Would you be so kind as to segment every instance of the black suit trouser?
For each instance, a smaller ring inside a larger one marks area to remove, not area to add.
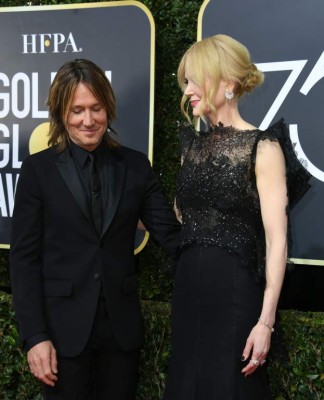
[[[99,298],[97,310],[91,334],[85,349],[79,356],[71,358],[66,358],[58,356],[58,380],[54,388],[47,386],[44,387],[44,394],[45,400],[134,400],[138,378],[139,354],[139,350],[128,352],[122,351],[119,347],[115,339],[110,323],[106,304],[103,298]]]

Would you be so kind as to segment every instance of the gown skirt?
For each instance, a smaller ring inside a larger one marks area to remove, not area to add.
[[[240,360],[249,334],[260,315],[263,298],[263,287],[255,279],[247,267],[242,266],[239,257],[229,253],[225,250],[216,246],[209,247],[194,245],[183,249],[177,268],[172,301],[172,328],[171,355],[165,393],[162,400],[266,400],[270,398],[266,366],[258,367],[254,373],[245,378],[241,371],[247,363]]]

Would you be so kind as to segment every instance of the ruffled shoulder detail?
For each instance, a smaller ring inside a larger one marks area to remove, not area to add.
[[[309,181],[312,175],[306,169],[307,165],[307,161],[298,158],[294,148],[296,144],[292,144],[289,134],[289,130],[283,119],[281,119],[264,131],[260,131],[256,138],[252,153],[252,162],[255,167],[255,165],[257,146],[260,140],[265,140],[278,141],[284,153],[286,164],[286,170],[287,184],[289,203],[289,208],[292,209],[306,193],[310,187]]]

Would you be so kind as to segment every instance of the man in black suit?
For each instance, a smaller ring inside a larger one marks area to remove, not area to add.
[[[179,225],[161,193],[157,180],[146,156],[141,153],[119,145],[109,134],[111,121],[115,118],[115,98],[110,84],[103,71],[90,61],[80,59],[64,64],[58,72],[51,86],[48,101],[50,118],[49,149],[28,157],[23,164],[16,194],[12,230],[11,253],[11,274],[14,303],[21,338],[25,347],[31,372],[44,383],[45,398],[59,400],[130,400],[134,398],[137,380],[139,353],[143,340],[143,324],[138,293],[134,253],[134,239],[139,218],[156,240],[172,254],[176,254],[179,243]]]

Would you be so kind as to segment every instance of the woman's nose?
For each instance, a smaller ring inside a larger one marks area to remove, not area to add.
[[[188,84],[185,89],[184,91],[184,95],[189,96],[191,96],[193,94],[192,85],[190,84]]]

